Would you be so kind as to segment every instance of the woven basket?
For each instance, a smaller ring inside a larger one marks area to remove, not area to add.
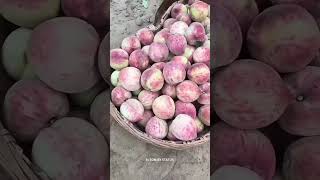
[[[150,144],[163,148],[171,149],[180,150],[186,149],[198,146],[203,144],[209,142],[210,138],[210,134],[209,127],[206,127],[203,132],[199,135],[197,139],[190,141],[175,141],[156,139],[148,135],[144,132],[136,125],[132,123],[122,116],[119,111],[114,104],[110,101],[110,113],[113,118],[116,122],[130,133],[139,139]],[[162,27],[164,22],[170,14],[172,8],[176,3],[181,2],[186,4],[189,0],[182,0],[178,1],[174,0],[164,0],[157,12],[155,18],[154,24],[149,25],[148,28],[153,31],[156,32]],[[209,0],[204,0],[204,2],[210,3]]]

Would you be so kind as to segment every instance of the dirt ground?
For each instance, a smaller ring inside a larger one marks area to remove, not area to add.
[[[199,147],[181,151],[171,150],[159,148],[141,141],[134,137],[121,127],[113,120],[111,120],[110,137],[111,150],[110,154],[111,174],[111,180],[195,180],[208,180],[210,172],[210,150],[209,143]],[[148,8],[145,8],[142,3],[143,0],[111,0],[111,48],[116,48],[120,47],[122,39],[134,33],[139,29],[148,25],[153,22],[154,17],[156,10],[159,6],[162,0],[150,0]],[[169,161],[155,162],[147,161],[152,158],[167,158]]]

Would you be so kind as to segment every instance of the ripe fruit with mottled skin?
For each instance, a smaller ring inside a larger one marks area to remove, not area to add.
[[[62,92],[71,93],[75,93],[82,92],[91,88],[99,81],[99,74],[97,71],[95,60],[100,41],[97,33],[93,27],[84,21],[76,18],[66,17],[59,17],[47,21],[37,26],[32,33],[27,52],[28,61],[32,66],[37,76],[41,80],[47,84],[52,88]]]
[[[115,87],[111,92],[111,98],[112,102],[116,105],[114,106],[119,106],[128,99],[132,97],[132,96],[131,92],[121,87]]]
[[[190,13],[192,20],[199,22],[202,22],[207,16],[208,18],[209,12],[209,8],[210,8],[208,4],[204,2],[200,1],[197,1],[193,3],[190,7]]]
[[[152,111],[150,110],[145,110],[143,116],[142,120],[141,120],[137,122],[138,124],[139,125],[143,127],[145,127],[148,121],[153,117],[154,117],[154,115]]]
[[[112,49],[110,52],[110,67],[116,70],[120,70],[128,66],[129,64],[129,56],[127,52],[125,50],[121,49]]]
[[[167,95],[174,99],[175,97],[176,99],[176,86],[174,85],[165,84],[163,88],[161,90],[162,94]]]
[[[199,88],[197,84],[192,81],[188,80],[186,80],[178,84],[176,88],[177,94],[178,99],[182,101],[183,102],[192,102],[196,101],[199,97],[201,93]]]
[[[167,83],[171,85],[175,85],[185,80],[186,76],[186,71],[184,65],[177,63],[171,62],[167,62],[169,63],[166,63],[163,69],[163,75],[166,82]]]
[[[154,92],[158,91],[163,87],[164,83],[164,78],[162,73],[161,70],[160,70],[156,68],[149,68],[143,72],[141,76],[141,84],[144,89]]]
[[[66,115],[69,111],[69,104],[67,96],[50,88],[45,84],[39,80],[20,80],[13,85],[7,92],[4,102],[4,123],[10,132],[19,140],[25,142],[32,142],[34,139],[42,129],[48,127],[54,121]]]
[[[153,41],[154,37],[154,33],[149,29],[148,28],[145,28],[138,30],[136,34],[136,35],[140,41],[142,45],[150,45]]]
[[[141,74],[140,70],[134,67],[127,67],[123,69],[120,72],[119,76],[119,80],[118,85],[123,87],[124,88],[129,91],[135,91],[139,89],[140,89],[141,85],[140,84],[140,80]]]
[[[138,49],[134,51],[130,54],[129,60],[129,64],[131,67],[135,67],[139,69],[140,70],[144,70],[148,67],[149,63],[149,59],[148,55],[144,53],[141,49]]]
[[[293,96],[292,101],[284,113],[279,120],[280,127],[291,134],[305,136],[311,136],[320,135],[320,124],[319,120],[320,112],[320,93],[319,89],[320,83],[320,67],[308,66],[302,70],[295,73],[292,73],[284,76],[284,80],[289,87]]]
[[[186,22],[180,21],[176,21],[178,22],[173,23],[170,28],[170,33],[173,34],[181,35],[185,35],[186,31],[188,28],[188,24],[184,23]]]
[[[152,137],[158,139],[162,139],[166,137],[168,132],[168,126],[166,121],[159,118],[155,116],[154,115],[147,123],[145,129],[146,133]]]
[[[160,62],[167,61],[169,55],[169,51],[167,46],[165,45],[167,44],[159,43],[155,43],[155,42],[151,44],[149,48],[149,55],[150,59],[154,62]]]
[[[274,148],[269,139],[257,130],[243,130],[232,127],[222,122],[217,122],[219,123],[214,124],[212,129],[213,135],[211,139],[211,144],[210,148],[212,153],[215,153],[211,157],[210,161],[213,162],[211,172],[216,170],[226,165],[235,165],[247,168],[255,172],[265,180],[272,180],[275,173],[276,167],[276,157]]]
[[[311,62],[318,52],[320,47],[320,31],[314,18],[303,8],[297,5],[291,4],[284,4],[282,5],[276,5],[269,8],[262,12],[253,22],[248,32],[247,38],[248,48],[252,57],[260,61],[267,63],[278,71],[282,73],[295,72],[301,70]],[[300,29],[304,26],[303,30]]]
[[[47,20],[55,17],[59,14],[60,6],[60,0],[34,0],[30,1],[20,0],[2,0],[1,3],[0,10],[3,17],[12,23],[17,25],[19,26],[31,28],[36,26],[41,23]]]
[[[172,54],[179,56],[179,55],[183,55],[187,46],[187,41],[184,35],[170,34],[167,39],[166,43],[168,48]]]
[[[186,103],[178,100],[178,101],[175,102],[175,106],[176,110],[175,112],[175,116],[178,116],[180,114],[184,114],[188,115],[194,119],[195,119],[197,115],[196,108],[192,103]]]
[[[198,22],[194,22],[190,24],[190,25],[186,31],[185,35],[187,39],[189,45],[194,45],[192,46],[205,42],[206,38],[206,34],[204,26],[200,23]]]
[[[138,100],[141,102],[144,107],[144,108],[148,110],[152,108],[152,105],[154,101],[159,95],[159,93],[157,92],[153,92],[145,90],[143,90],[139,93],[138,98]]]
[[[198,117],[200,121],[204,124],[208,126],[210,126],[210,105],[204,105],[202,106],[201,106],[198,112]]]
[[[180,140],[184,141],[188,141],[193,140],[197,138],[197,126],[195,120],[191,117],[185,114],[179,114],[172,122],[169,127],[169,132],[175,137]]]
[[[213,77],[213,105],[218,116],[224,121],[233,126],[243,129],[254,129],[264,127],[269,125],[276,121],[283,113],[291,100],[291,94],[278,73],[268,65],[255,60],[238,60],[233,63],[223,70],[216,73]]]
[[[172,18],[176,18],[178,15],[182,14],[186,14],[188,13],[188,9],[187,6],[181,3],[177,3],[172,9],[171,12],[171,16]]]
[[[209,81],[210,79],[210,70],[208,66],[206,64],[202,63],[195,63],[188,69],[187,73],[189,80],[190,80],[198,84],[203,84]]]
[[[106,141],[102,135],[94,126],[82,119],[69,117],[60,119],[51,126],[41,131],[32,146],[32,158],[34,163],[46,173],[51,179],[68,180],[77,180],[100,179],[106,179],[109,177],[107,169],[109,156],[108,145]]]
[[[152,108],[153,112],[158,118],[163,119],[165,120],[170,119],[174,116],[175,110],[175,105],[173,100],[170,96],[164,95],[160,95],[162,96],[157,97],[154,101],[152,105]]]
[[[128,99],[128,100],[121,104],[120,109],[121,114],[129,121],[131,122],[135,122],[139,121],[143,119],[144,109],[143,104],[142,106],[141,102],[136,99]]]
[[[216,68],[227,65],[234,61],[240,53],[242,46],[242,34],[240,26],[238,22],[231,12],[222,6],[217,3],[211,4],[214,20],[212,23],[215,33],[219,34],[219,38],[216,38],[215,47],[213,53],[215,58],[213,61],[213,67]]]
[[[139,49],[141,48],[141,44],[139,40],[136,36],[131,36],[124,38],[121,44],[121,48],[130,54],[134,51],[134,50]]]
[[[320,136],[313,136],[311,137],[301,138],[289,146],[285,153],[283,162],[282,166],[282,170],[283,176],[285,180],[316,180],[319,176],[320,158],[319,160],[320,148]]]
[[[18,80],[22,79],[24,73],[28,70],[29,64],[25,54],[27,50],[28,43],[30,39],[32,32],[32,30],[24,28],[19,28],[14,31],[10,33],[4,42],[2,46],[2,63],[6,71],[13,79]]]

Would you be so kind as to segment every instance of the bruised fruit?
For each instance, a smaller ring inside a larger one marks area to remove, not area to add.
[[[162,73],[161,70],[160,70],[156,68],[149,68],[143,72],[141,76],[141,84],[144,89],[154,92],[158,91],[163,87],[164,83],[164,78]]]
[[[282,169],[283,176],[285,180],[313,180],[317,179],[320,175],[319,166],[320,168],[320,161],[319,157],[320,151],[320,136],[315,136],[311,137],[301,138],[289,146],[285,153],[283,162]]]
[[[152,105],[152,108],[153,112],[158,118],[163,119],[165,120],[170,119],[174,116],[175,110],[175,105],[173,100],[170,96],[164,95],[160,95],[162,96],[157,97],[154,101]]]
[[[68,17],[59,17],[47,21],[41,24],[34,29],[30,40],[27,53],[28,61],[32,66],[37,76],[50,87],[59,91],[70,93],[75,93],[82,92],[91,88],[99,81],[99,75],[97,71],[95,59],[99,44],[100,41],[97,33],[93,27],[84,21],[76,18]]]
[[[224,121],[233,126],[243,129],[254,129],[264,127],[269,125],[276,121],[283,113],[288,106],[291,96],[280,76],[276,71],[266,64],[255,60],[237,60],[226,68],[216,73],[213,77],[213,105],[218,116]]]
[[[143,116],[142,120],[141,120],[137,122],[138,124],[139,125],[143,127],[145,127],[147,123],[154,115],[152,111],[150,110],[145,110]]]
[[[233,180],[237,179],[250,180],[263,180],[257,173],[251,170],[244,167],[232,165],[225,165],[227,166],[223,166],[215,171],[212,175],[211,178],[215,180]]]
[[[269,8],[262,12],[253,22],[248,32],[247,38],[248,48],[252,57],[264,62],[272,66],[279,72],[283,73],[299,71],[310,63],[316,55],[320,47],[320,34],[319,29],[315,20],[305,9],[297,5],[291,4],[284,4],[282,5],[276,5]],[[304,27],[302,31],[300,28]]]
[[[175,4],[171,10],[171,16],[172,18],[176,18],[178,15],[182,14],[186,14],[188,13],[188,9],[187,6],[181,3],[176,3],[178,4]]]
[[[183,55],[187,46],[187,41],[184,35],[172,34],[171,33],[168,37],[167,41],[166,43],[168,48],[172,54],[179,56],[179,55]]]
[[[110,6],[108,2],[108,0],[98,0],[94,1],[88,0],[82,0],[78,1],[70,0],[61,0],[62,9],[66,16],[68,16],[80,18],[86,21],[94,26],[98,28],[102,28],[109,27],[110,19],[109,21]]]
[[[145,129],[146,133],[150,136],[157,139],[162,139],[166,137],[168,132],[168,126],[166,121],[159,118],[155,116],[154,115],[147,123]]]
[[[167,44],[159,43],[152,43],[149,48],[149,55],[150,59],[154,62],[158,62],[167,61],[167,59],[169,55],[169,51],[167,46],[165,45]]]
[[[152,107],[152,105],[154,101],[159,95],[160,94],[156,92],[146,91],[148,90],[143,90],[139,93],[138,98],[138,100],[141,102],[145,109],[151,109]]]
[[[201,92],[197,84],[192,81],[188,80],[186,80],[179,84],[178,84],[176,88],[177,94],[178,99],[182,101],[183,102],[192,102],[196,101],[199,97]]]
[[[237,58],[240,53],[242,46],[242,34],[240,26],[238,22],[234,16],[225,8],[217,3],[211,5],[213,13],[214,20],[212,24],[215,30],[215,32],[218,36],[215,41],[215,47],[213,53],[214,54],[213,67],[216,68],[229,64]]]
[[[11,87],[8,91],[5,97],[4,104],[4,122],[9,131],[19,140],[25,142],[32,142],[34,139],[42,129],[48,127],[51,123],[64,116],[69,112],[69,103],[66,95],[51,89],[45,84],[39,80],[20,80]]]
[[[191,103],[186,103],[178,100],[178,101],[175,102],[175,116],[178,116],[180,114],[184,114],[188,115],[194,119],[195,119],[197,114],[195,106]]]
[[[127,67],[123,69],[120,72],[119,76],[119,80],[118,84],[124,88],[129,91],[135,91],[139,89],[140,89],[141,85],[140,84],[140,80],[141,74],[140,70],[134,67]]]
[[[141,48],[141,44],[139,40],[136,36],[130,36],[124,39],[123,40],[121,44],[121,48],[130,54],[134,51],[134,50],[139,49]]]
[[[320,67],[308,66],[301,71],[294,73],[289,74],[284,76],[284,80],[289,87],[293,95],[292,102],[281,117],[279,121],[281,128],[291,134],[305,136],[309,136],[320,135],[320,124],[319,120],[320,112],[320,93],[319,89],[320,83]]]
[[[178,21],[174,23],[173,23],[170,28],[170,33],[173,34],[181,35],[185,35],[186,30],[188,29],[188,25],[184,22],[182,21]]]
[[[124,50],[120,49],[112,49],[110,52],[110,67],[116,70],[120,70],[128,66],[129,64],[129,57],[128,53]]]
[[[167,95],[174,99],[175,97],[176,99],[176,86],[174,85],[165,84],[163,88],[161,90],[162,94]]]
[[[68,117],[60,119],[51,126],[41,131],[32,146],[32,158],[34,163],[45,172],[51,179],[68,180],[77,180],[100,179],[106,179],[109,177],[107,169],[109,156],[108,145],[101,133],[92,125],[84,120],[77,118]]]
[[[130,91],[128,91],[125,89],[121,87],[115,87],[111,92],[111,99],[113,103],[117,106],[119,106],[128,99],[132,97],[132,95]]]
[[[154,34],[150,29],[146,28],[142,28],[144,29],[139,29],[141,30],[137,31],[136,35],[140,41],[142,45],[149,45],[153,42],[154,36]]]
[[[129,64],[131,67],[135,67],[139,69],[140,70],[144,70],[148,67],[149,63],[149,59],[148,55],[144,53],[141,49],[138,49],[134,51],[130,54],[129,60]]]
[[[163,69],[163,75],[166,82],[167,83],[171,85],[175,85],[181,82],[185,79],[186,75],[186,71],[184,65],[177,63],[171,62],[167,62],[169,63],[166,63]]]
[[[214,132],[210,142],[211,146],[210,148],[214,155],[212,156],[210,161],[213,162],[212,167],[213,172],[222,167],[228,165],[235,165],[247,168],[257,173],[262,179],[267,180],[272,180],[275,173],[276,165],[276,158],[274,149],[269,139],[260,132],[256,130],[243,130],[234,128],[222,122],[219,122],[213,125],[212,133]]]
[[[1,4],[0,9],[1,15],[6,19],[12,23],[19,26],[31,28],[36,26],[41,23],[47,20],[55,17],[59,14],[60,4],[60,0],[33,0],[32,2],[23,0],[3,0],[1,1],[0,2]]]
[[[135,122],[139,121],[143,119],[144,109],[143,105],[138,100],[134,99],[128,99],[128,100],[121,104],[120,109],[121,114],[129,121],[131,122]]]
[[[196,123],[194,119],[188,115],[184,114],[179,114],[179,115],[175,117],[175,118],[172,122],[169,127],[169,132],[171,132],[173,136],[180,140],[184,141],[188,141],[193,140],[197,138],[197,127]]]
[[[210,71],[209,67],[205,64],[201,63],[195,63],[188,69],[187,73],[189,80],[190,80],[198,84],[203,84],[209,81],[210,79]]]
[[[192,20],[199,22],[200,22],[204,21],[207,16],[208,18],[210,6],[206,3],[201,1],[197,1],[191,5],[190,8],[190,13]]]
[[[32,32],[32,30],[24,28],[19,28],[14,31],[10,33],[4,42],[2,48],[2,63],[6,71],[13,79],[18,80],[22,79],[23,75],[27,69],[28,63],[28,61],[25,55],[27,48]]]
[[[197,22],[192,22],[186,31],[185,35],[187,39],[188,43],[188,44],[193,45],[198,45],[199,43],[203,43],[206,39],[206,33],[204,27],[201,23]]]
[[[203,105],[205,106],[201,106],[198,113],[198,117],[200,121],[204,124],[208,126],[210,126],[210,105]]]

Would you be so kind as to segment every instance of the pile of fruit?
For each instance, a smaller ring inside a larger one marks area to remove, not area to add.
[[[92,1],[88,0],[77,1],[69,0],[26,1],[22,0],[1,0],[0,10],[2,18],[7,20],[0,25],[0,38],[10,28],[14,29],[6,38],[2,45],[1,54],[2,67],[14,82],[6,93],[3,105],[3,112],[2,123],[36,165],[52,179],[67,180],[109,179],[109,151],[106,132],[101,133],[97,128],[106,128],[109,123],[105,117],[109,112],[107,98],[107,83],[103,80],[97,66],[97,54],[101,40],[108,28],[109,14],[109,6],[107,0]],[[105,127],[96,127],[92,124],[98,124],[103,121]],[[100,59],[106,64],[109,59]],[[100,49],[107,52],[110,50],[104,48]]]
[[[170,17],[164,22],[163,26],[159,31],[155,32],[147,28],[140,29],[136,34],[123,39],[120,48],[110,50],[110,66],[114,70],[111,75],[111,83],[115,86],[111,92],[111,96],[113,104],[118,107],[121,114],[129,121],[136,124],[140,129],[146,132],[150,136],[157,139],[166,139],[172,141],[187,141],[194,140],[200,136],[206,126],[210,126],[210,7],[207,3],[200,1],[190,1],[189,4],[177,3],[171,9]]]
[[[279,179],[290,180],[315,180],[320,178],[320,71],[319,61],[320,33],[319,29],[320,21],[320,1],[314,0],[307,0],[303,1],[297,0],[240,0],[213,0],[211,6],[214,19],[213,25],[216,36],[214,66],[214,71],[212,79],[213,101],[213,107],[216,119],[212,127],[211,150],[211,168],[212,178],[217,180],[236,179],[265,180]]]

